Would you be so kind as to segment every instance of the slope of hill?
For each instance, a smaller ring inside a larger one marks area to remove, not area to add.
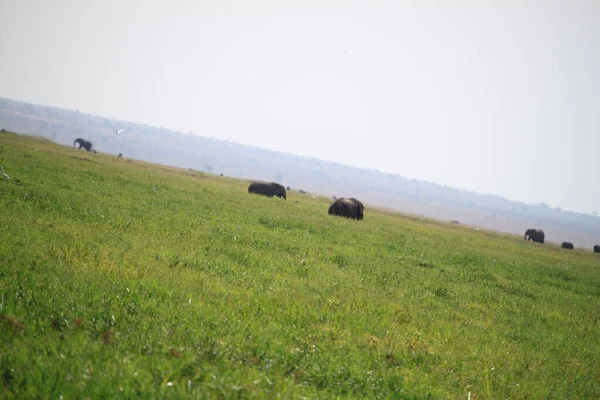
[[[83,152],[53,144],[44,139],[0,133],[3,150],[0,161],[12,179],[0,181],[0,393],[8,398],[299,398],[600,398],[598,331],[600,327],[600,256],[584,250],[567,251],[550,244],[539,245],[516,238],[369,208],[361,222],[327,215],[328,200],[291,192],[287,201],[247,194],[245,182],[198,172]]]
[[[521,235],[528,227],[544,228],[548,240],[554,242],[571,241],[580,247],[590,248],[600,241],[600,217],[560,210],[541,205],[527,205],[492,196],[447,187],[372,170],[367,170],[325,161],[287,154],[135,123],[112,120],[75,111],[37,105],[0,98],[0,128],[42,136],[62,144],[72,145],[75,138],[82,137],[91,140],[99,151],[115,154],[123,153],[125,157],[221,174],[237,178],[275,180],[292,187],[331,196],[356,196],[373,206],[379,206],[444,220],[458,220],[462,223]],[[113,127],[126,128],[127,135],[114,135]]]

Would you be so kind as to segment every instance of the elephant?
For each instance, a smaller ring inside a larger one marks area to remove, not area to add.
[[[600,253],[600,245],[594,245],[593,250],[594,253]]]
[[[347,218],[361,220],[364,218],[364,207],[363,203],[358,200],[354,198],[339,198],[330,205],[328,212],[329,215],[343,216]]]
[[[74,148],[78,143],[79,145],[79,149],[81,149],[83,147],[86,151],[91,152],[92,150],[92,142],[86,140],[81,138],[77,138],[74,142]]]
[[[574,250],[574,245],[570,242],[564,242],[561,244],[561,248],[566,249]]]
[[[284,187],[278,183],[272,182],[257,181],[250,184],[248,188],[248,193],[251,193],[263,195],[270,197],[276,196],[280,198],[287,199],[286,195],[286,191]]]
[[[527,229],[526,233],[525,231],[524,239],[531,240],[535,242],[541,243],[543,244],[545,239],[545,235],[543,230],[539,229],[540,230],[532,229]]]

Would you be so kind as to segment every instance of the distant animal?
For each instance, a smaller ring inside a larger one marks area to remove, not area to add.
[[[302,194],[306,194],[307,192],[301,189],[297,191]]]
[[[118,136],[121,132],[125,131],[125,129],[123,129],[117,130],[113,128],[113,129]]]
[[[77,138],[74,142],[74,148],[78,143],[79,145],[79,151],[82,147],[83,148],[87,151],[90,152],[92,151],[92,142],[86,140],[81,138]]]
[[[561,244],[561,248],[566,249],[574,250],[574,245],[570,242],[564,242]]]
[[[339,198],[332,203],[329,208],[328,213],[330,215],[341,216],[352,219],[362,220],[364,217],[364,207],[363,203],[358,200],[354,198]]]
[[[270,197],[276,196],[280,198],[287,199],[286,195],[286,191],[284,187],[277,183],[273,182],[255,181],[249,185],[248,189],[248,193],[251,193],[263,195]]]
[[[287,186],[286,189],[288,191],[292,190],[291,189],[290,186]]]
[[[594,245],[593,250],[594,253],[600,253],[600,245]]]
[[[94,149],[92,149],[92,152],[96,154],[98,152]]]
[[[332,196],[333,200],[337,200],[337,197],[336,196]]]
[[[543,230],[539,229],[527,229],[524,236],[524,239],[528,240],[532,240],[535,242],[541,243],[543,244],[545,239],[545,235]]]
[[[221,172],[220,176],[223,177],[223,174]]]
[[[119,159],[121,159],[123,155],[121,154],[123,153],[119,153],[118,156]]]
[[[0,168],[2,171],[3,178],[9,180],[7,179],[11,179],[10,178],[5,172],[2,166],[0,166]]]
[[[453,220],[452,219],[451,224],[459,224],[459,221],[457,220]]]

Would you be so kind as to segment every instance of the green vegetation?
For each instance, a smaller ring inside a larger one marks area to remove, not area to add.
[[[468,398],[600,398],[600,257],[584,250],[565,251],[552,244],[538,245],[518,238],[366,208],[363,222],[326,215],[330,200],[290,192],[287,201],[248,194],[246,182],[62,147],[40,139],[0,133],[0,163],[12,179],[0,181],[0,398],[177,398]]]

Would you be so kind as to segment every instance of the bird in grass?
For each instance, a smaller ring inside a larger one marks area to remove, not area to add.
[[[2,169],[3,178],[6,179],[10,179],[10,178],[5,172],[2,166],[0,166],[1,171]]]
[[[113,128],[113,129],[118,136],[121,132],[125,131],[125,129],[123,129],[117,130]]]

